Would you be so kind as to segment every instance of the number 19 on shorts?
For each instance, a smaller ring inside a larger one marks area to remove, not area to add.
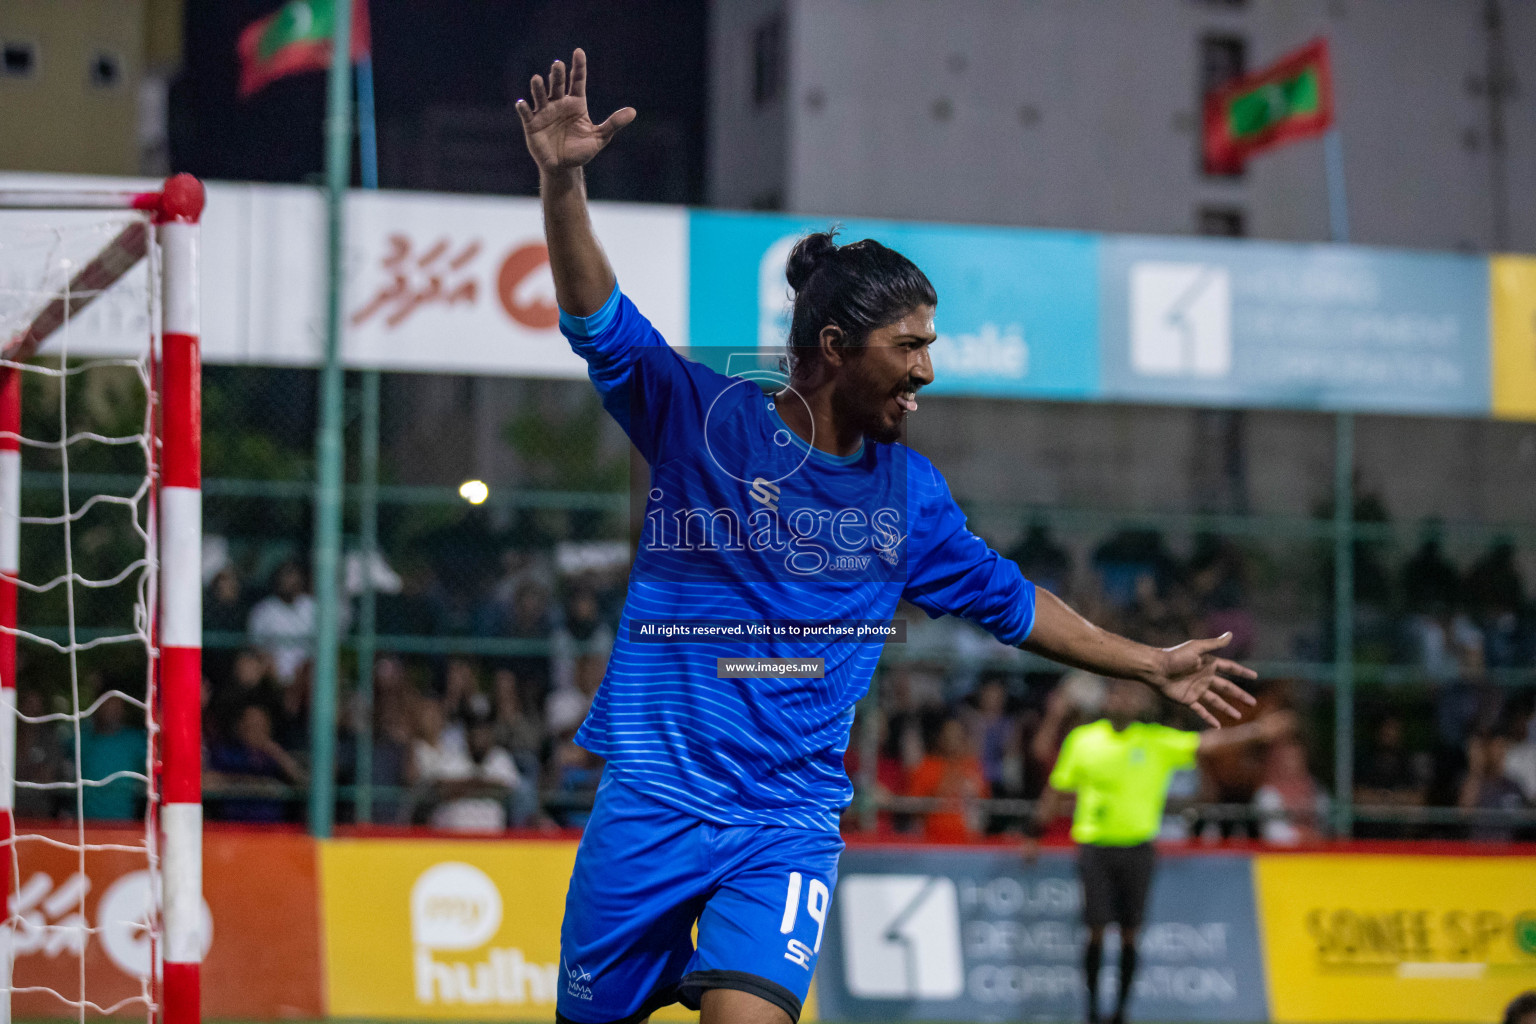
[[[809,948],[800,939],[790,938],[787,943],[787,950],[783,957],[809,970],[812,959],[818,952],[821,944],[830,897],[828,887],[819,879],[811,878],[806,889],[805,909],[808,916],[816,922],[817,928],[814,946]],[[780,930],[781,934],[788,935],[793,933],[799,916],[803,882],[802,873],[791,872],[788,879],[788,887]]]

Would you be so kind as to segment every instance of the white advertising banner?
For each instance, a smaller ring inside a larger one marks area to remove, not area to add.
[[[584,367],[560,334],[538,203],[535,199],[354,191],[348,197],[343,297],[343,361],[349,366],[401,371],[568,377],[583,376]],[[202,336],[205,362],[260,365],[318,365],[322,355],[325,308],[325,209],[320,191],[298,186],[210,184],[201,240]],[[687,344],[688,218],[686,208],[596,203],[593,222],[625,291],[670,342]],[[54,254],[64,245],[75,268],[121,226],[113,214],[0,213],[0,326],[9,334],[63,286],[70,270]],[[147,289],[141,268],[86,309],[70,326],[69,349],[75,354],[137,352],[148,333]],[[154,189],[152,180],[0,174],[0,188]],[[26,246],[7,242],[7,235],[26,238]]]
[[[585,367],[557,330],[558,316],[537,200],[354,192],[349,209],[349,264],[347,270],[347,362],[384,368],[546,376],[584,376]],[[687,343],[687,213],[684,209],[596,203],[591,218],[627,294],[673,345]]]

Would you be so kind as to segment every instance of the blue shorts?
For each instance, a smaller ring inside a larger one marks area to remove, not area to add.
[[[703,991],[717,987],[745,991],[778,1005],[797,1021],[817,961],[843,843],[837,834],[786,827],[718,825],[674,809],[625,784],[611,770],[605,773],[578,850],[561,929],[561,972],[556,1019],[563,1024],[605,1024],[637,1021],[673,1001],[697,1010]],[[696,922],[697,949],[691,935]]]

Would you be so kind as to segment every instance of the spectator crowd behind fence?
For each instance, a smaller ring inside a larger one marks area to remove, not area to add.
[[[371,707],[360,690],[348,691],[338,737],[343,820],[355,819],[359,790],[367,788],[373,823],[478,831],[581,825],[602,765],[572,741],[602,678],[622,599],[625,566],[615,560],[571,558],[550,547],[509,546],[499,553],[499,574],[454,572],[455,555],[405,571],[380,602],[381,633],[436,639],[440,653],[385,652],[374,662]],[[1499,541],[1459,570],[1432,534],[1395,570],[1371,544],[1355,551],[1365,648],[1375,641],[1409,676],[1400,686],[1362,693],[1352,799],[1368,811],[1356,834],[1387,837],[1441,835],[1503,840],[1527,835],[1517,816],[1475,824],[1369,820],[1371,810],[1403,820],[1426,808],[1514,812],[1536,806],[1536,690],[1495,679],[1536,665],[1536,623],[1511,542]],[[969,839],[1017,828],[1021,811],[1005,802],[1036,798],[1065,731],[1095,715],[1102,681],[1034,661],[952,622],[933,623],[905,605],[909,642],[890,646],[853,732],[847,766],[860,792],[846,824],[920,833],[937,840]],[[211,820],[297,821],[307,780],[313,605],[302,564],[281,560],[259,590],[233,560],[213,572],[205,598],[205,625],[212,636],[235,637],[239,645],[209,645],[204,686],[208,812]],[[1155,644],[1231,631],[1235,656],[1250,657],[1258,630],[1251,594],[1252,558],[1232,539],[1197,536],[1181,559],[1155,530],[1122,530],[1100,539],[1086,559],[1076,558],[1037,520],[1008,551],[1027,575],[1117,630]],[[1307,677],[1266,681],[1259,708],[1293,708],[1303,723],[1295,735],[1259,747],[1219,752],[1173,782],[1174,807],[1209,807],[1171,816],[1167,835],[1248,836],[1294,843],[1327,835],[1332,778],[1325,746],[1327,691]],[[37,782],[67,780],[73,769],[72,739],[54,725],[23,722],[18,735],[18,779]],[[81,733],[81,755],[89,778],[111,773],[115,751],[142,749],[142,736],[108,703]],[[124,780],[87,793],[86,816],[127,819],[142,813],[142,787]],[[17,810],[31,817],[72,816],[77,809],[29,789]],[[21,689],[22,713],[35,718],[50,706],[45,682]],[[1331,611],[1323,606],[1314,637],[1325,636]],[[504,644],[503,653],[474,654],[475,644]],[[100,693],[112,687],[99,672],[87,682]]]

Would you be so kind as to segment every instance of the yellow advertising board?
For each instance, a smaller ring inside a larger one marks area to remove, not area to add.
[[[1286,854],[1255,857],[1254,874],[1268,974],[1272,1021],[1282,1022],[1457,1022],[1499,1019],[1510,998],[1536,986],[1536,870],[1530,858]]]
[[[508,1022],[553,1020],[560,973],[559,932],[566,891],[576,852],[575,842],[370,839],[331,840],[320,844],[320,864],[329,1016],[346,1018],[490,1020]],[[675,1004],[652,1015],[656,1021],[692,1021],[698,1016]],[[802,1020],[815,1019],[811,998]]]
[[[320,859],[329,1015],[339,1017],[553,1020],[559,960],[559,927],[576,844],[567,842],[364,840],[333,840],[321,844]]]
[[[1536,420],[1536,257],[1516,256],[1495,256],[1490,259],[1493,412],[1497,418]]]

